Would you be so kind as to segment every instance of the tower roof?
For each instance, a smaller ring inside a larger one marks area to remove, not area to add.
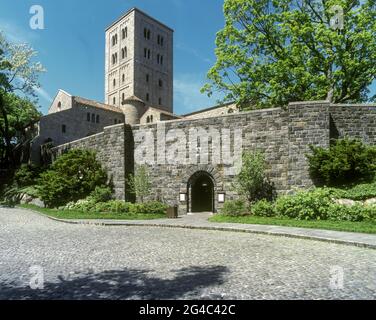
[[[108,26],[105,30],[106,31],[108,30],[123,19],[125,17],[131,13],[131,12],[136,11],[147,17],[152,20],[159,24],[165,28],[169,29],[170,31],[174,32],[174,30],[156,19],[147,14],[139,9],[135,7],[132,8],[126,12],[120,17]]]
[[[134,95],[131,96],[123,100],[126,101],[133,101],[140,102],[144,104],[146,103],[141,99]]]

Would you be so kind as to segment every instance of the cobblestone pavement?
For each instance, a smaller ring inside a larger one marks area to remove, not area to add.
[[[148,227],[107,227],[91,225],[73,225],[56,222],[34,213],[23,210],[0,208],[0,299],[26,299],[30,298],[53,299],[268,299],[376,299],[376,250],[309,240],[254,234],[198,230]],[[44,289],[31,290],[30,284],[36,285],[41,266],[43,270]]]

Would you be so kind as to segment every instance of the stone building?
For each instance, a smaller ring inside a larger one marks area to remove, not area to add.
[[[82,148],[96,151],[97,157],[106,169],[115,189],[116,198],[126,200],[129,194],[125,180],[142,165],[147,166],[152,187],[148,200],[161,200],[171,205],[178,205],[180,214],[203,211],[216,212],[222,208],[224,202],[239,197],[230,186],[241,165],[241,155],[243,151],[263,151],[267,162],[267,173],[276,191],[283,194],[313,185],[309,175],[306,155],[310,145],[328,147],[332,139],[348,136],[358,138],[370,144],[376,144],[376,105],[338,105],[323,101],[295,102],[283,107],[242,112],[232,103],[217,106],[180,116],[173,114],[172,95],[173,83],[172,57],[173,31],[169,28],[137,9],[132,9],[106,29],[105,104],[71,96],[60,90],[50,109],[49,114],[41,119],[39,134],[34,141],[34,150],[37,155],[42,143],[48,139],[55,143],[52,152],[55,157],[72,148]]]
[[[41,163],[41,149],[44,144],[49,143],[56,146],[75,140],[89,136],[103,131],[104,127],[120,123],[124,123],[124,115],[121,110],[112,106],[83,98],[71,95],[63,90],[59,90],[51,105],[47,115],[41,117],[39,121],[36,125],[36,132],[35,136],[30,143],[30,158],[33,163]]]
[[[105,76],[105,102],[121,108],[125,103],[126,98],[134,96],[144,101],[146,105],[150,105],[171,113],[173,112],[173,30],[139,10],[135,8],[126,13],[120,18],[108,27],[106,31]],[[144,111],[145,110],[139,110],[140,115]]]

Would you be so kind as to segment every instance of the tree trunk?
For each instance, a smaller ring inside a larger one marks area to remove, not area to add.
[[[12,166],[14,163],[11,141],[11,139],[9,131],[9,124],[6,110],[5,109],[5,103],[4,98],[2,93],[0,93],[0,111],[3,117],[4,121],[4,126],[3,130],[5,143],[5,160],[8,165]]]

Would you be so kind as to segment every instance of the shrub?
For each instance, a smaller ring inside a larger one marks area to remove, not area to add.
[[[275,207],[276,213],[279,216],[284,216],[300,220],[325,220],[327,217],[327,209],[332,203],[331,196],[333,195],[329,189],[316,189],[312,191],[302,191],[292,195],[283,196],[277,199]]]
[[[88,212],[95,211],[95,209],[96,203],[89,198],[85,198],[87,199],[83,199],[76,201],[78,202],[70,202],[63,207],[63,210],[71,210],[83,212]]]
[[[129,192],[136,197],[139,201],[144,202],[144,198],[150,194],[151,185],[149,173],[147,166],[143,165],[136,170],[136,171],[134,175],[129,175],[127,180],[127,184],[129,189]]]
[[[366,145],[360,141],[346,138],[335,141],[328,149],[311,146],[312,155],[307,155],[309,163],[309,169],[312,179],[318,184],[324,184],[330,186],[341,185],[359,181],[373,179],[375,175],[376,165],[376,147]]]
[[[269,182],[266,176],[265,171],[266,166],[264,157],[262,153],[258,152],[245,152],[242,157],[242,168],[239,174],[235,178],[233,183],[233,187],[236,192],[240,195],[247,199],[250,203],[254,203],[262,199],[266,199],[271,200],[275,197],[275,193],[273,185]]]
[[[71,202],[67,204],[64,208],[64,210],[70,210],[84,212],[112,213],[133,214],[166,214],[167,205],[159,202],[155,202],[138,203],[134,204],[127,202],[119,200],[112,200],[104,202],[95,202],[92,196],[90,196],[85,199],[75,202]]]
[[[124,201],[116,200],[112,200],[110,201],[97,203],[95,207],[95,211],[101,213],[122,213],[126,214],[130,213],[130,208],[133,204]]]
[[[95,153],[90,151],[84,150],[74,149],[61,156],[54,162],[49,170],[41,174],[39,181],[38,192],[45,203],[48,207],[59,207],[71,201],[77,201],[86,197],[94,190],[96,186],[104,186],[107,180],[106,174],[95,157]]]
[[[369,207],[363,206],[358,204],[353,206],[345,206],[337,204],[331,204],[328,208],[327,212],[328,216],[328,220],[341,221],[349,221],[353,222],[368,221],[376,221],[376,207]]]
[[[353,186],[351,186],[344,188],[333,188],[334,196],[337,198],[343,198],[355,200],[365,200],[376,197],[376,181],[369,183],[358,184]]]
[[[101,187],[97,186],[94,191],[90,194],[90,198],[96,203],[103,202],[111,201],[113,192],[112,192],[111,188],[107,187]]]
[[[31,186],[35,184],[38,177],[40,173],[40,168],[33,166],[24,164],[15,172],[14,177],[14,181],[18,187],[22,188],[25,187]]]
[[[142,208],[140,209],[143,211],[138,213],[162,214],[165,214],[168,207],[168,206],[160,202],[156,201],[151,201],[142,204]]]
[[[246,202],[245,201],[240,199],[241,200],[234,200],[226,201],[224,204],[222,209],[220,213],[227,216],[241,216],[249,214],[249,209]]]
[[[276,212],[275,214],[274,204],[264,199],[262,200],[261,200],[252,205],[251,210],[251,211],[254,216],[269,217],[275,216]]]

